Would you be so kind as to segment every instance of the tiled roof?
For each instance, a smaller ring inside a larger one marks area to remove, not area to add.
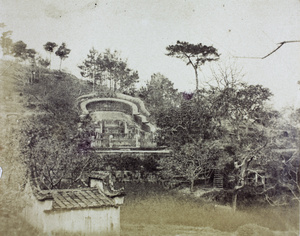
[[[96,188],[87,188],[83,189],[79,189],[57,190],[52,190],[53,203],[52,208],[53,210],[68,209],[96,208],[100,207],[109,206],[116,207],[116,205],[113,200],[100,191]]]
[[[89,179],[94,179],[103,180],[103,189],[102,189],[105,195],[109,197],[122,196],[124,196],[125,195],[124,188],[123,188],[116,190],[112,187],[114,186],[109,184],[109,180],[111,177],[110,173],[107,171],[92,171],[89,176]]]
[[[34,196],[39,200],[42,200],[53,199],[51,192],[51,190],[42,190],[40,189],[38,184],[37,183],[37,179],[32,177],[33,178],[29,178],[29,183],[33,192]]]
[[[124,196],[123,191],[116,191],[112,192],[108,191],[102,191],[98,188],[94,187],[75,189],[67,189],[45,190],[41,190],[39,187],[35,178],[30,178],[30,183],[32,191],[37,200],[41,201],[48,200],[52,200],[52,210],[60,210],[69,209],[67,210],[76,209],[90,208],[111,207],[118,207],[113,198],[117,196]],[[103,173],[96,176],[99,178],[100,177],[106,178],[108,174]]]
[[[97,179],[104,180],[107,178],[108,180],[109,176],[109,172],[107,171],[91,171],[93,172],[89,173],[89,178],[93,178]]]

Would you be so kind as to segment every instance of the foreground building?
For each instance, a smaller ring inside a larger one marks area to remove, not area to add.
[[[106,234],[113,235],[120,235],[120,207],[123,203],[124,194],[122,190],[118,191],[112,189],[108,182],[104,181],[108,177],[101,175],[93,175],[90,179],[90,184],[89,188],[73,189],[45,190],[40,190],[33,179],[27,183],[25,190],[27,194],[26,206],[23,211],[22,214],[27,221],[37,228],[46,233],[60,232],[61,233],[68,232],[77,233],[81,233],[85,235],[93,234],[100,235]]]

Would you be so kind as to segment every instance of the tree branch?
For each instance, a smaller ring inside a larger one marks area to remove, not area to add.
[[[90,156],[86,161],[86,162],[82,168],[80,173],[78,177],[76,178],[74,182],[78,181],[79,180],[80,180],[84,170],[89,163],[89,162],[91,158]]]
[[[300,40],[291,40],[289,41],[285,41],[278,43],[279,45],[278,47],[266,55],[262,57],[243,57],[235,56],[235,58],[239,58],[252,59],[264,59],[268,57],[274,53],[281,48],[284,44],[289,43],[299,43],[300,41]]]

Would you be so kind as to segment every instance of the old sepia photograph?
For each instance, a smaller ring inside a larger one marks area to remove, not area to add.
[[[0,236],[165,236],[298,236],[300,219],[300,35],[300,0],[50,0],[0,0]]]

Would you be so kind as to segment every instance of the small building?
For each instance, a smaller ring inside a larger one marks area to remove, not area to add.
[[[63,233],[67,232],[84,234],[85,235],[93,234],[100,235],[106,234],[113,235],[120,235],[120,207],[123,203],[124,198],[124,194],[123,190],[117,191],[109,188],[110,184],[104,183],[102,176],[95,178],[94,176],[90,181],[90,187],[86,188],[74,189],[41,190],[33,179],[31,179],[25,188],[27,198],[26,205],[22,213],[23,217],[34,226],[46,233],[62,232]]]

